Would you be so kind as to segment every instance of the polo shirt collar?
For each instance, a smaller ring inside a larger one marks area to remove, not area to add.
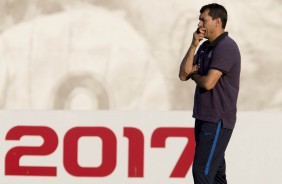
[[[219,41],[220,43],[220,39],[221,40],[227,36],[228,36],[228,32],[224,32],[216,38],[213,42],[208,45],[210,47],[212,47],[216,46]]]

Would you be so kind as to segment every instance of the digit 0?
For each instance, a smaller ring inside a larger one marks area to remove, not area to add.
[[[117,141],[114,133],[110,129],[103,127],[76,127],[69,130],[66,134],[64,140],[64,156],[63,163],[64,161],[64,166],[67,172],[74,176],[83,177],[81,176],[88,177],[103,177],[108,175],[112,173],[116,167],[117,147]],[[78,142],[80,138],[85,136],[92,136],[101,138],[102,142],[102,164],[98,167],[81,167],[78,162]]]

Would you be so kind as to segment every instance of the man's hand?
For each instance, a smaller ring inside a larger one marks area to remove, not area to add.
[[[189,72],[188,78],[192,78],[193,80],[193,76],[196,74],[198,74],[199,66],[197,65],[193,65],[191,72],[190,74]]]
[[[193,65],[191,73],[198,73],[199,67],[198,65]]]
[[[201,40],[202,41],[204,39],[204,35],[205,31],[203,28],[198,28],[199,32],[199,34],[197,30],[194,32],[193,37],[192,44],[194,47],[198,47],[198,46]]]

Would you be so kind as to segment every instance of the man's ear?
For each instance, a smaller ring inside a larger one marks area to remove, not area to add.
[[[221,27],[222,23],[222,22],[220,18],[216,18],[215,21],[216,19],[216,25],[217,27]]]

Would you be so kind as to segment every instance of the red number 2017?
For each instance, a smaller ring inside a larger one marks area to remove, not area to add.
[[[113,131],[105,127],[74,127],[65,134],[63,148],[63,164],[66,171],[70,174],[77,177],[104,177],[110,175],[115,170],[117,153],[117,140]],[[57,149],[58,143],[58,136],[54,130],[45,126],[16,126],[9,130],[6,136],[6,140],[19,140],[24,136],[40,136],[43,140],[43,145],[36,147],[20,146],[11,148],[6,154],[5,165],[5,175],[20,175],[43,176],[57,176],[57,166],[20,166],[20,159],[24,156],[47,156],[53,153]],[[170,176],[171,177],[185,177],[190,167],[191,167],[194,155],[194,149],[195,145],[193,128],[157,128],[153,133],[151,139],[151,148],[164,148],[166,139],[172,137],[183,137],[189,139],[183,151]],[[124,135],[128,140],[128,177],[144,177],[144,135],[140,129],[129,127],[124,127]],[[102,141],[102,161],[100,167],[81,167],[78,162],[78,141],[80,138],[86,136],[99,137]]]

